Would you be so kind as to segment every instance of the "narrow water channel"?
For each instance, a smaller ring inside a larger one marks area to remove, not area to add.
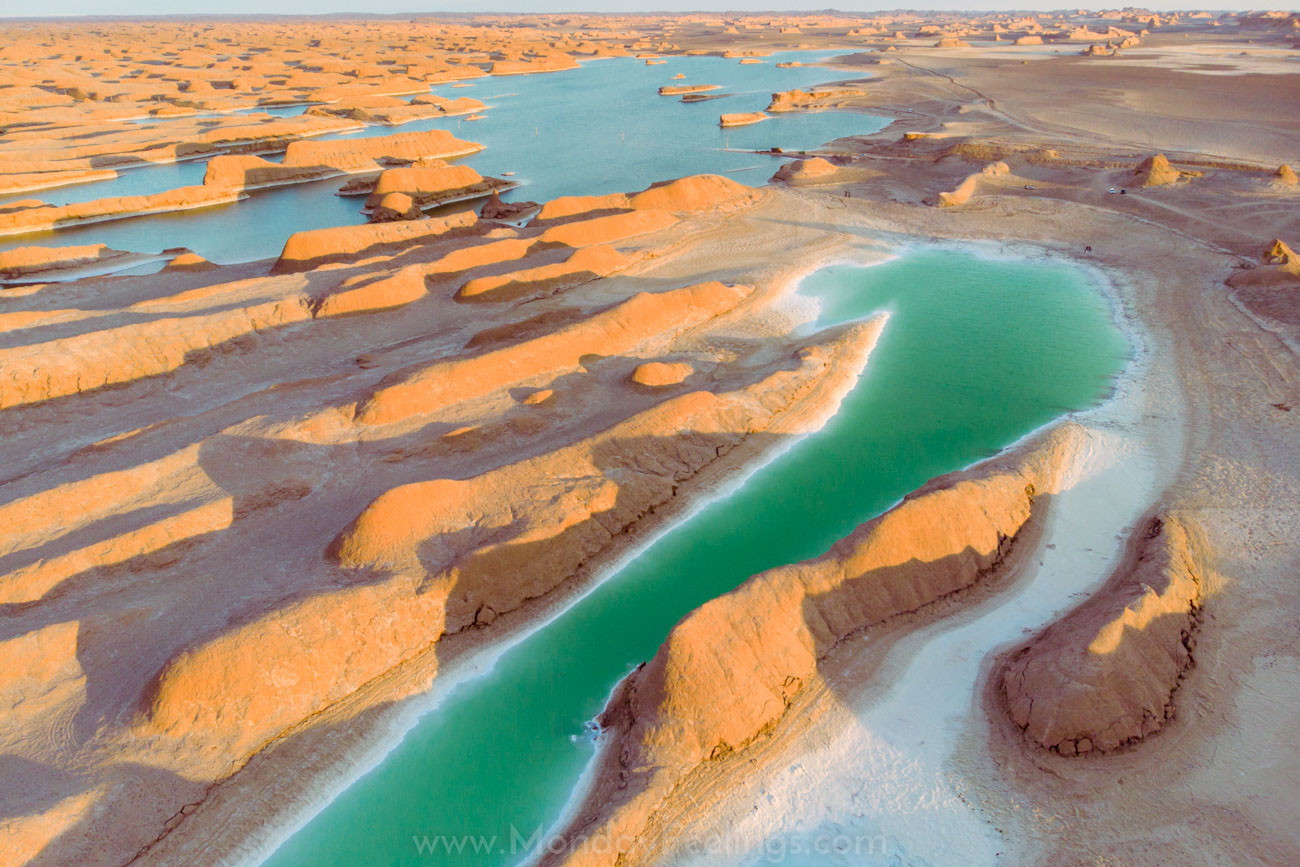
[[[892,315],[864,375],[829,423],[758,470],[738,489],[706,506],[649,545],[612,577],[562,615],[502,655],[490,673],[457,687],[407,734],[378,767],[352,784],[268,858],[275,865],[517,864],[525,854],[511,844],[552,826],[595,751],[583,727],[598,714],[616,681],[654,653],[672,625],[686,613],[764,569],[818,555],[839,538],[927,480],[982,458],[1064,413],[1093,406],[1105,397],[1130,350],[1106,303],[1086,272],[1061,263],[986,258],[967,252],[924,247],[874,267],[833,266],[808,276],[799,290],[820,300],[823,326],[887,310]],[[433,847],[419,851],[415,838],[430,838]]]

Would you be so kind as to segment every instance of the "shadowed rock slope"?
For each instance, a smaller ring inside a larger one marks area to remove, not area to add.
[[[934,480],[879,517],[865,523],[819,558],[758,573],[732,592],[702,605],[677,624],[656,655],[621,684],[600,719],[608,736],[593,791],[570,825],[566,864],[614,864],[637,839],[660,806],[694,770],[763,738],[780,720],[801,690],[820,677],[817,664],[846,638],[926,608],[991,576],[1013,549],[1019,536],[1060,487],[1080,442],[1081,428],[1069,423],[974,468]],[[584,838],[617,843],[612,847],[579,845]]]
[[[1187,517],[1168,514],[1150,518],[1131,542],[1131,554],[1100,593],[1003,659],[997,679],[999,694],[1008,715],[1032,744],[1067,756],[1113,749],[1136,742],[1161,728],[1174,715],[1173,694],[1186,671],[1192,666],[1207,571],[1198,531]]]

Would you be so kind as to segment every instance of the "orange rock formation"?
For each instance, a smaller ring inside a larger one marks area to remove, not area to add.
[[[1173,715],[1172,696],[1185,671],[1191,666],[1200,616],[1206,570],[1196,529],[1184,516],[1162,515],[1145,522],[1128,558],[1100,593],[1003,659],[996,681],[1008,715],[1033,744],[1067,755],[1113,750],[1154,733]]]
[[[1174,184],[1185,178],[1201,177],[1202,173],[1197,171],[1181,170],[1174,168],[1163,154],[1157,154],[1145,159],[1134,171],[1133,180],[1143,187],[1161,186]]]
[[[760,111],[759,112],[741,113],[729,113],[720,115],[719,122],[719,126],[724,127],[729,127],[749,125],[768,119],[768,115]]]
[[[629,381],[636,385],[651,388],[659,388],[678,384],[682,382],[694,372],[693,367],[689,364],[682,362],[667,363],[663,362],[648,362],[637,367],[629,377]]]
[[[457,300],[492,302],[531,300],[552,295],[619,271],[630,265],[630,260],[608,245],[577,248],[566,261],[498,275],[475,278],[465,283],[456,295]]]
[[[858,328],[823,347],[805,352],[797,369],[778,372],[748,388],[726,393],[696,392],[676,397],[567,447],[464,480],[442,479],[401,485],[376,498],[336,539],[329,552],[344,568],[387,575],[379,580],[314,596],[198,643],[169,662],[151,683],[137,734],[176,743],[190,773],[217,774],[287,728],[450,634],[475,624],[487,624],[529,599],[550,592],[657,506],[672,500],[676,488],[755,432],[766,429],[840,363],[862,367],[864,330]],[[474,534],[457,532],[472,523]]]
[[[373,255],[383,252],[391,253],[449,233],[463,233],[476,227],[478,217],[471,211],[464,211],[439,218],[419,221],[348,226],[298,232],[290,236],[274,268],[275,273],[283,273],[310,270],[326,263],[347,260],[363,254]]]
[[[774,182],[783,182],[796,185],[803,184],[814,184],[828,182],[840,171],[837,166],[823,158],[814,158],[791,161],[781,166],[770,180]]]
[[[0,252],[0,279],[10,280],[51,271],[82,267],[126,255],[123,251],[113,250],[102,244],[66,247],[48,247],[28,246]]]
[[[774,113],[814,109],[823,109],[838,106],[863,95],[862,91],[849,88],[830,88],[810,91],[795,90],[773,93],[771,101],[766,111]]]
[[[846,638],[932,604],[989,577],[1011,551],[1017,539],[1056,491],[1080,441],[1080,428],[1067,425],[973,469],[934,480],[883,515],[863,525],[816,559],[759,573],[732,592],[707,603],[678,622],[654,658],[623,681],[600,719],[611,737],[594,790],[568,831],[576,839],[609,832],[609,839],[634,839],[675,785],[700,764],[745,747],[777,723],[801,689],[818,677],[817,663]],[[615,863],[620,852],[595,850],[587,849],[569,863]]]
[[[656,294],[643,293],[580,322],[542,337],[478,356],[440,362],[382,385],[355,410],[358,422],[368,425],[385,424],[431,413],[451,404],[476,398],[527,378],[576,369],[584,355],[613,355],[629,352],[644,342],[693,327],[731,310],[747,296],[749,288],[712,282]]]

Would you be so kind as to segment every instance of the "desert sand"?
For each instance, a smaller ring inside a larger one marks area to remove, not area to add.
[[[157,274],[44,282],[128,255],[101,245],[61,248],[23,241],[0,253],[0,273],[23,284],[0,290],[0,858],[7,863],[162,864],[255,860],[386,749],[415,706],[599,582],[616,561],[693,504],[832,416],[890,325],[884,316],[813,333],[790,300],[801,276],[829,262],[875,261],[912,243],[966,244],[993,253],[1080,262],[1097,274],[1138,351],[1107,403],[929,483],[813,560],[773,568],[683,617],[653,658],[616,687],[600,719],[600,750],[559,824],[551,863],[732,863],[827,832],[872,838],[929,863],[1296,863],[1300,857],[1294,718],[1300,510],[1300,301],[1296,15],[1125,12],[504,17],[8,22],[0,52],[0,192],[108,181],[133,165],[205,158],[211,184],[54,208],[34,198],[0,203],[0,232],[219,204],[259,187],[353,173],[381,222],[293,233],[277,260],[220,266],[179,250]],[[479,109],[470,101],[396,98],[491,75],[563,73],[583,57],[713,54],[750,62],[798,46],[841,49],[819,89],[772,94],[771,112],[841,109],[888,115],[890,127],[772,164],[773,183],[753,189],[716,175],[541,203],[534,218],[505,202],[418,219],[420,208],[487,182],[470,167],[437,163],[478,147],[444,133],[312,142],[325,133]],[[306,102],[313,113],[287,119],[258,112]],[[164,61],[138,76],[143,44]]]

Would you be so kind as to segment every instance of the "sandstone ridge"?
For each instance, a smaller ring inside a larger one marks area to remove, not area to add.
[[[673,788],[697,766],[741,749],[775,726],[801,689],[818,677],[818,663],[847,637],[923,608],[986,579],[1011,552],[1017,538],[1061,486],[1063,477],[1083,439],[1082,428],[1068,423],[972,469],[936,479],[881,516],[865,523],[816,559],[768,570],[690,613],[675,626],[656,656],[621,683],[600,719],[609,739],[595,788],[569,829],[570,840],[635,838]],[[621,854],[577,846],[571,859],[553,858],[550,863],[613,864]]]
[[[1150,518],[1139,530],[1128,558],[1101,592],[1018,649],[1005,656],[994,679],[1003,708],[1031,744],[1066,756],[1110,751],[1138,741],[1160,729],[1174,715],[1173,696],[1185,672],[1192,666],[1207,574],[1200,532],[1186,516],[1166,514]]]

